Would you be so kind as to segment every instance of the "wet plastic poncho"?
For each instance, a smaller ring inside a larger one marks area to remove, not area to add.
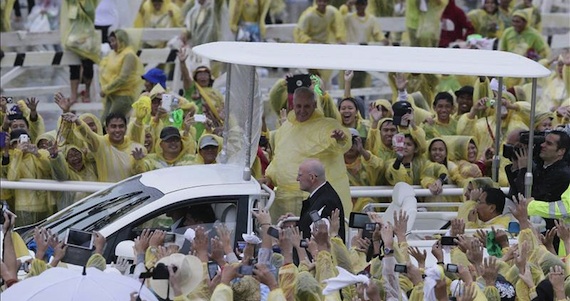
[[[43,117],[37,112],[37,121],[32,121],[30,117],[31,110],[27,106],[24,100],[18,100],[17,103],[18,107],[21,111],[24,117],[28,122],[28,133],[32,141],[36,141],[34,140],[45,132],[45,125]]]
[[[126,135],[123,143],[118,145],[113,144],[109,139],[108,135],[101,136],[91,131],[89,127],[82,121],[80,126],[76,126],[75,131],[76,135],[85,140],[95,159],[99,181],[104,182],[117,182],[126,178],[132,175],[132,151],[136,148],[141,148],[146,154],[146,151],[142,145],[131,141]]]
[[[265,20],[272,0],[234,0],[229,2],[230,28],[233,33],[237,33],[238,29],[242,22],[249,23],[254,23],[258,25],[261,39],[264,39],[266,31]]]
[[[222,0],[215,0],[211,1],[208,1],[201,5],[197,2],[192,9],[189,10],[185,18],[184,24],[190,35],[190,43],[193,47],[207,43],[222,40],[222,31],[221,27],[222,9],[224,9],[226,5],[226,1]]]
[[[374,17],[390,17],[394,15],[394,7],[395,1],[369,0],[366,9],[366,13],[369,14]]]
[[[218,143],[218,155],[222,148],[223,142],[223,138],[219,136],[212,134],[203,134],[200,138],[197,144],[199,148],[201,141],[207,136],[211,136],[215,138]],[[198,149],[196,153],[195,159],[195,163],[198,164],[206,164],[204,163],[204,159],[200,154],[199,149]],[[216,161],[212,162],[215,163],[216,163]]]
[[[439,45],[439,41],[441,32],[441,17],[445,8],[450,0],[425,0],[427,4],[427,11],[424,12],[420,10],[418,22],[417,37],[420,46],[425,47],[436,47]]]
[[[497,8],[497,13],[491,14],[487,13],[484,9],[477,9],[470,11],[467,15],[468,19],[472,24],[475,29],[475,32],[479,34],[485,38],[500,38],[505,27],[501,19]],[[492,27],[491,24],[496,23],[496,26]]]
[[[101,44],[101,40],[94,27],[95,11],[99,0],[64,0],[61,5],[60,24],[61,42],[65,49],[71,51],[81,57],[89,59],[97,64],[100,60]]]
[[[414,92],[420,92],[423,98],[423,99],[414,98],[413,104],[425,110],[431,111],[432,105],[435,95],[435,90],[439,83],[439,79],[436,75],[430,74],[405,74],[408,81],[407,87],[408,97]],[[392,90],[392,102],[398,101],[398,91],[395,82],[395,77],[393,73],[389,73],[389,83]],[[416,117],[416,122],[421,122],[424,120],[419,120],[418,121]],[[425,101],[425,104],[418,102],[420,101]]]
[[[370,158],[367,160],[360,156],[352,163],[345,163],[350,186],[375,186],[380,185],[380,178],[383,173],[384,161],[374,154],[370,153]],[[365,198],[354,198],[353,201],[354,206],[352,211],[361,211],[366,204],[373,202],[372,198],[367,197]]]
[[[387,160],[385,173],[387,181],[390,185],[394,185],[399,182],[404,182],[413,185],[420,185],[424,188],[428,188],[428,186],[435,182],[441,174],[449,174],[446,167],[441,164],[432,162],[426,159],[423,154],[426,148],[425,145],[426,143],[424,139],[423,144],[419,143],[420,138],[412,134],[412,138],[416,145],[417,154],[415,154],[413,159],[409,168],[406,168],[402,163],[399,167],[399,169],[394,168],[394,163],[396,159]]]
[[[439,163],[446,167],[449,173],[447,176],[448,179],[446,184],[456,184],[453,177],[454,173],[457,173],[458,166],[454,162],[449,159],[449,154],[450,148],[447,139],[438,138],[434,138],[427,142],[428,147],[425,154],[427,159],[432,162],[435,163],[431,158],[430,149],[432,144],[438,141],[443,142],[446,148],[447,152],[447,156],[445,159],[445,164]],[[423,200],[426,202],[461,202],[461,196],[442,196],[438,195],[438,196],[427,197]],[[447,207],[428,207],[429,211],[449,211],[453,208]]]
[[[350,13],[344,17],[345,26],[346,30],[346,39],[347,43],[354,43],[359,44],[366,43],[379,42],[383,41],[385,37],[379,24],[377,18],[367,12],[363,18],[359,16],[355,13]]]
[[[157,153],[149,154],[144,158],[140,160],[135,160],[133,164],[133,174],[137,174],[157,169],[169,167],[174,166],[180,166],[191,165],[195,164],[195,156],[188,153],[185,148],[183,143],[182,149],[179,155],[173,160],[168,160],[164,158],[161,147],[157,147]]]
[[[183,21],[180,8],[170,0],[163,0],[160,10],[155,10],[155,9],[151,0],[146,0],[142,4],[134,23],[134,27],[139,28],[164,28],[183,27]],[[161,41],[145,41],[145,43],[152,47],[160,48],[165,46],[167,42]]]
[[[527,7],[522,3],[521,3],[513,8],[513,13],[519,10],[526,10],[528,11],[530,16],[528,20],[528,25],[532,27],[538,31],[538,32],[542,32],[541,13],[541,9],[535,6]]]
[[[434,124],[432,125],[425,123],[422,126],[423,130],[424,130],[426,135],[426,139],[431,139],[437,137],[441,137],[445,135],[457,135],[457,120],[452,118],[451,119],[451,115],[448,123],[441,123],[436,117],[434,120]]]
[[[349,188],[349,183],[343,158],[343,154],[351,147],[350,132],[336,120],[324,117],[320,110],[316,109],[311,117],[307,121],[298,122],[293,111],[289,113],[288,120],[278,130],[274,132],[272,137],[274,154],[273,159],[266,170],[266,174],[277,188],[275,204],[271,206],[276,208],[272,215],[277,217],[284,213],[291,212],[298,215],[301,211],[302,201],[308,194],[299,190],[299,185],[296,179],[299,166],[305,159],[312,158],[319,159],[325,167],[327,179],[341,198],[345,212],[351,212],[352,206]],[[331,137],[333,130],[342,129],[345,135],[344,140],[338,141]]]
[[[51,170],[55,179],[59,181],[85,181],[98,182],[98,177],[94,163],[95,162],[88,162],[84,153],[79,147],[72,145],[68,145],[63,150],[56,158],[50,160],[51,162]],[[58,210],[60,210],[91,194],[88,192],[71,192],[63,192],[60,199],[56,203]],[[66,160],[67,155],[72,148],[80,152],[81,152],[84,166],[82,170],[77,171],[70,167]]]
[[[534,51],[539,58],[548,58],[551,50],[539,31],[529,26],[530,15],[530,11],[526,10],[519,10],[514,12],[512,16],[518,16],[527,21],[526,27],[519,33],[512,27],[506,29],[503,34],[499,43],[499,50],[511,52],[524,56],[528,56],[529,51]]]
[[[20,149],[14,149],[10,151],[10,162],[8,167],[7,178],[10,181],[17,181],[23,178],[32,179],[51,179],[51,171],[49,159],[49,153],[45,150],[38,150],[38,156],[28,153],[24,154]],[[22,225],[28,225],[37,222],[53,213],[48,202],[46,191],[26,190],[14,190],[15,208],[15,213],[18,217],[17,222],[17,226]]]
[[[323,44],[333,44],[346,41],[346,33],[344,21],[342,16],[338,10],[332,6],[328,5],[324,14],[317,11],[316,6],[309,7],[301,15],[294,30],[294,41],[297,43],[309,43],[310,41]]]
[[[233,292],[231,287],[223,283],[219,283],[216,287],[213,293],[212,292],[211,300],[228,301],[233,301]],[[267,298],[268,301],[287,301],[281,288],[271,290]]]
[[[100,63],[100,75],[101,91],[106,94],[104,101],[106,107],[112,105],[113,102],[120,102],[125,108],[126,112],[130,111],[130,106],[134,101],[138,95],[143,82],[141,78],[143,74],[143,66],[134,50],[129,44],[129,37],[126,31],[122,30],[115,30],[115,35],[118,45],[117,51],[110,52]]]
[[[1,17],[0,26],[0,32],[10,32],[11,30],[11,19],[10,17],[12,13],[14,4],[16,0],[0,0],[0,19]]]
[[[281,109],[286,109],[288,104],[287,84],[285,79],[278,79],[272,87],[269,92],[269,102],[273,110],[277,116],[279,116]],[[323,112],[325,117],[332,118],[341,121],[340,113],[334,103],[334,99],[325,91],[322,96],[317,95],[317,107]]]
[[[539,111],[555,111],[553,110],[563,105],[570,105],[570,101],[568,99],[570,95],[569,91],[567,90],[567,86],[564,80],[563,75],[558,74],[555,70],[551,75],[551,76],[547,78],[539,101],[537,101],[536,108]],[[563,63],[559,60],[559,64]]]

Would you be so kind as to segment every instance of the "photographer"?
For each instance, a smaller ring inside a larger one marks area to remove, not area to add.
[[[567,189],[570,182],[570,167],[565,157],[570,147],[570,138],[567,133],[563,131],[556,130],[550,132],[544,136],[544,142],[540,144],[540,153],[533,160],[533,179],[531,196],[536,199],[547,202],[555,202],[561,199],[562,193]],[[513,163],[506,166],[505,169],[509,181],[510,187],[509,196],[516,195],[525,191],[525,174],[527,170],[526,162],[528,157],[527,150],[520,138],[526,134],[522,131],[517,138],[515,133],[510,133],[508,141],[511,145],[515,145],[519,147],[514,147],[514,157],[510,158]],[[554,220],[549,216],[542,216],[546,221],[547,230],[554,227]]]

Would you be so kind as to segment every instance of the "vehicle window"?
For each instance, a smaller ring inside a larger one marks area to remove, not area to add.
[[[217,236],[215,227],[220,224],[225,224],[231,231],[235,230],[237,219],[237,199],[218,199],[216,200],[192,200],[192,205],[185,204],[173,208],[169,208],[161,212],[157,212],[158,215],[153,215],[133,226],[133,237],[137,235],[144,229],[159,229],[183,235],[188,228],[204,227],[211,237]]]
[[[114,186],[81,200],[76,206],[63,210],[56,214],[52,220],[40,222],[37,226],[51,229],[53,233],[57,233],[61,237],[69,227],[86,231],[91,231],[100,229],[127,214],[162,197],[164,194],[156,188],[145,186],[140,181],[140,175],[122,183]],[[22,235],[26,242],[33,237],[33,228]]]

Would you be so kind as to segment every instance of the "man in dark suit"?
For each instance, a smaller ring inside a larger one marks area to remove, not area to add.
[[[307,159],[299,167],[297,178],[301,190],[310,193],[309,198],[303,201],[302,206],[299,223],[299,228],[303,233],[303,238],[310,238],[311,234],[310,225],[314,222],[309,214],[313,211],[317,211],[321,218],[326,218],[330,217],[332,212],[336,209],[340,209],[340,227],[338,235],[345,241],[344,213],[342,203],[340,197],[328,181],[326,181],[324,165],[317,159]]]

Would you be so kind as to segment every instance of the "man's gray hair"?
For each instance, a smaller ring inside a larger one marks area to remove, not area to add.
[[[316,97],[315,92],[311,89],[307,87],[300,87],[296,89],[293,95],[293,99],[295,99],[298,97],[306,97],[311,99],[316,102]]]

